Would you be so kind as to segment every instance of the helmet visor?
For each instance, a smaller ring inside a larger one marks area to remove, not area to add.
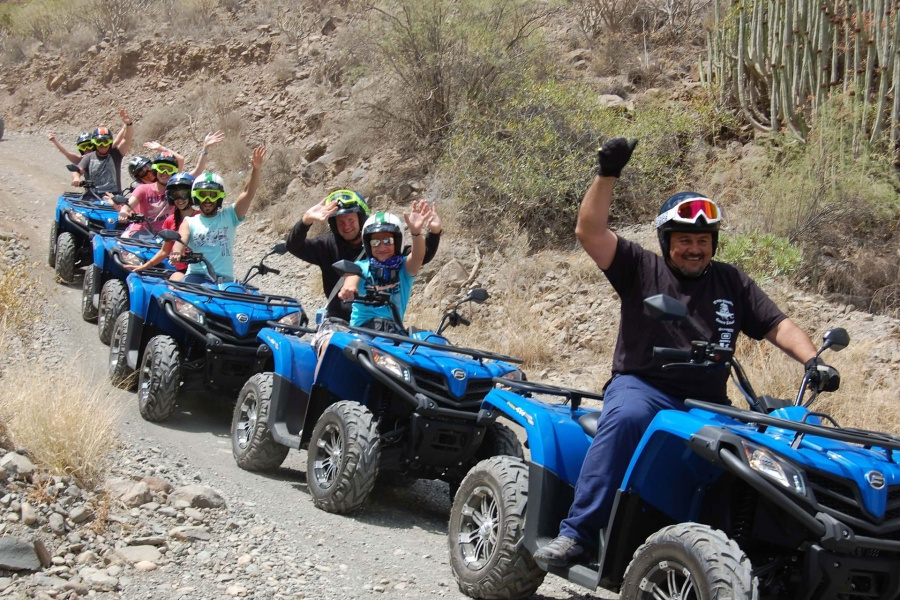
[[[698,218],[702,215],[707,223],[715,223],[721,221],[721,214],[716,204],[712,200],[705,198],[695,198],[685,200],[657,217],[656,222],[656,228],[671,221],[693,224],[697,222]]]

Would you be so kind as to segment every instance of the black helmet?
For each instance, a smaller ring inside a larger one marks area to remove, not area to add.
[[[166,198],[169,205],[175,205],[175,199],[172,195],[177,191],[183,191],[187,193],[186,197],[190,202],[192,189],[195,179],[190,173],[180,172],[171,176],[166,186]]]
[[[326,206],[336,201],[338,205],[338,210],[328,218],[329,225],[336,239],[341,239],[336,224],[336,217],[340,215],[352,213],[357,213],[359,221],[360,230],[362,230],[365,222],[370,213],[370,209],[361,195],[351,190],[341,189],[333,192],[326,197]]]
[[[657,229],[659,242],[664,256],[668,260],[670,247],[668,234],[672,232],[688,232],[693,233],[708,232],[712,233],[712,255],[714,256],[717,248],[718,240],[719,223],[721,219],[721,212],[715,202],[701,194],[694,192],[680,192],[670,197],[661,207],[655,222]]]
[[[76,142],[76,146],[78,150],[82,155],[88,152],[93,150],[94,146],[90,132],[81,132],[77,138]]]
[[[133,156],[128,162],[128,171],[133,180],[139,183],[143,183],[141,176],[142,171],[151,168],[151,161],[143,156]]]
[[[164,164],[179,168],[178,162],[175,156],[172,152],[165,151],[157,154],[152,161],[153,166]]]
[[[109,129],[104,126],[99,126],[94,129],[91,135],[91,139],[94,145],[94,146],[103,145],[110,145],[113,141],[113,137]]]

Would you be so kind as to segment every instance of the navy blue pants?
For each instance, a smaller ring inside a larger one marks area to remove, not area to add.
[[[665,409],[686,410],[683,401],[663,393],[632,375],[617,375],[605,391],[602,413],[597,432],[587,453],[576,484],[575,497],[567,517],[561,523],[560,534],[575,539],[588,548],[596,548],[600,529],[607,526],[616,493],[622,482],[633,454],[647,428],[657,412]]]

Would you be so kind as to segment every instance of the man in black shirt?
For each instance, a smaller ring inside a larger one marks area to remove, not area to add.
[[[299,258],[320,268],[324,293],[328,296],[327,317],[349,321],[351,310],[333,292],[341,276],[331,266],[339,260],[357,261],[363,257],[362,226],[371,211],[362,196],[352,190],[337,190],[306,211],[287,236],[286,242],[288,251]],[[432,260],[437,251],[441,232],[440,221],[433,209],[430,229],[425,238],[426,250],[423,265]],[[333,233],[310,238],[306,237],[313,223],[327,221]]]
[[[815,362],[816,349],[808,336],[782,312],[746,274],[732,265],[712,260],[717,247],[721,215],[716,203],[700,194],[686,191],[672,196],[661,206],[656,222],[662,257],[618,236],[607,227],[613,187],[638,141],[615,138],[599,149],[599,169],[581,204],[576,229],[578,239],[621,298],[620,326],[613,358],[612,378],[605,389],[602,418],[577,480],[574,501],[556,539],[535,551],[534,558],[542,568],[566,566],[597,546],[599,533],[608,523],[614,499],[639,441],[655,415],[665,409],[686,410],[683,402],[687,398],[730,404],[726,396],[727,370],[705,371],[696,377],[682,370],[661,370],[664,360],[653,356],[653,346],[688,348],[698,334],[688,323],[657,322],[643,312],[643,298],[663,292],[685,303],[703,338],[733,349],[741,332],[755,339],[765,339],[836,387],[837,371]]]

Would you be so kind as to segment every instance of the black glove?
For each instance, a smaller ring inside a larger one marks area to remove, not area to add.
[[[825,364],[820,358],[816,357],[809,360],[805,363],[806,372],[809,377],[810,385],[818,392],[834,392],[839,388],[840,382],[840,376],[837,370],[830,366]]]
[[[620,177],[622,169],[629,161],[633,151],[638,143],[637,139],[626,140],[625,138],[618,137],[605,142],[598,151],[598,164],[597,175],[604,176]]]

